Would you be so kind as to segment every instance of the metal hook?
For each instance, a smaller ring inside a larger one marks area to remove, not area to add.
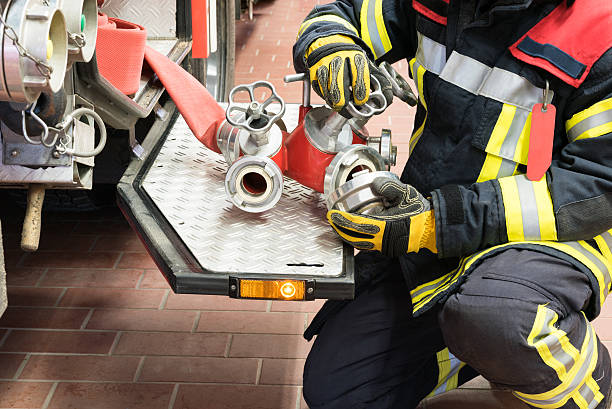
[[[22,133],[25,140],[29,143],[34,145],[38,145],[42,144],[47,147],[53,147],[57,141],[57,135],[50,144],[45,141],[49,135],[49,128],[45,122],[39,117],[35,114],[34,110],[36,106],[37,100],[28,107],[22,111]],[[36,141],[30,138],[27,131],[26,116],[26,112],[42,127],[43,131],[40,141]]]
[[[547,79],[546,82],[545,88],[543,91],[543,100],[542,109],[541,107],[542,112],[546,112],[548,107],[548,101],[550,88],[549,86],[549,82]]]

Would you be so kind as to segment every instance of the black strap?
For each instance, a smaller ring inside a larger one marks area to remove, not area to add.
[[[580,78],[584,72],[586,66],[562,50],[550,44],[542,44],[535,41],[528,36],[526,36],[518,45],[519,50],[530,56],[543,59],[549,62],[569,76],[575,79]]]

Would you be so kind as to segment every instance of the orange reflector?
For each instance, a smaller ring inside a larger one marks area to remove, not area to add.
[[[305,281],[289,280],[239,280],[239,293],[241,298],[277,299],[278,300],[305,300]]]

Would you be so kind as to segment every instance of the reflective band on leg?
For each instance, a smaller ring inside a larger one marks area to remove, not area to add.
[[[451,353],[449,351],[447,347],[443,350],[436,353],[439,373],[438,371],[438,383],[434,389],[427,397],[435,396],[440,394],[457,388],[458,384],[458,376],[459,372],[466,364],[458,359]]]
[[[558,408],[564,405],[568,400],[573,398],[575,403],[582,409],[588,409],[591,402],[586,401],[584,396],[579,393],[582,387],[592,375],[597,362],[597,339],[594,331],[583,312],[582,314],[587,328],[582,347],[580,351],[579,357],[570,370],[565,373],[561,380],[561,384],[548,392],[537,394],[527,394],[516,391],[513,394],[528,404],[536,407],[549,409]],[[540,308],[537,313],[540,314]],[[595,399],[595,393],[592,398]]]
[[[575,363],[579,358],[579,352],[569,341],[565,332],[559,329],[554,326],[558,319],[558,315],[544,305],[539,305],[533,328],[527,339],[528,345],[535,347],[545,363],[556,371],[558,376],[561,381],[571,369]]]

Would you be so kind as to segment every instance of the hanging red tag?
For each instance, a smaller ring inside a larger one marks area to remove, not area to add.
[[[532,111],[527,170],[527,178],[532,181],[540,181],[550,166],[551,165],[555,123],[556,110],[555,106],[551,104],[547,104],[546,111],[542,110],[543,104],[535,104]]]

